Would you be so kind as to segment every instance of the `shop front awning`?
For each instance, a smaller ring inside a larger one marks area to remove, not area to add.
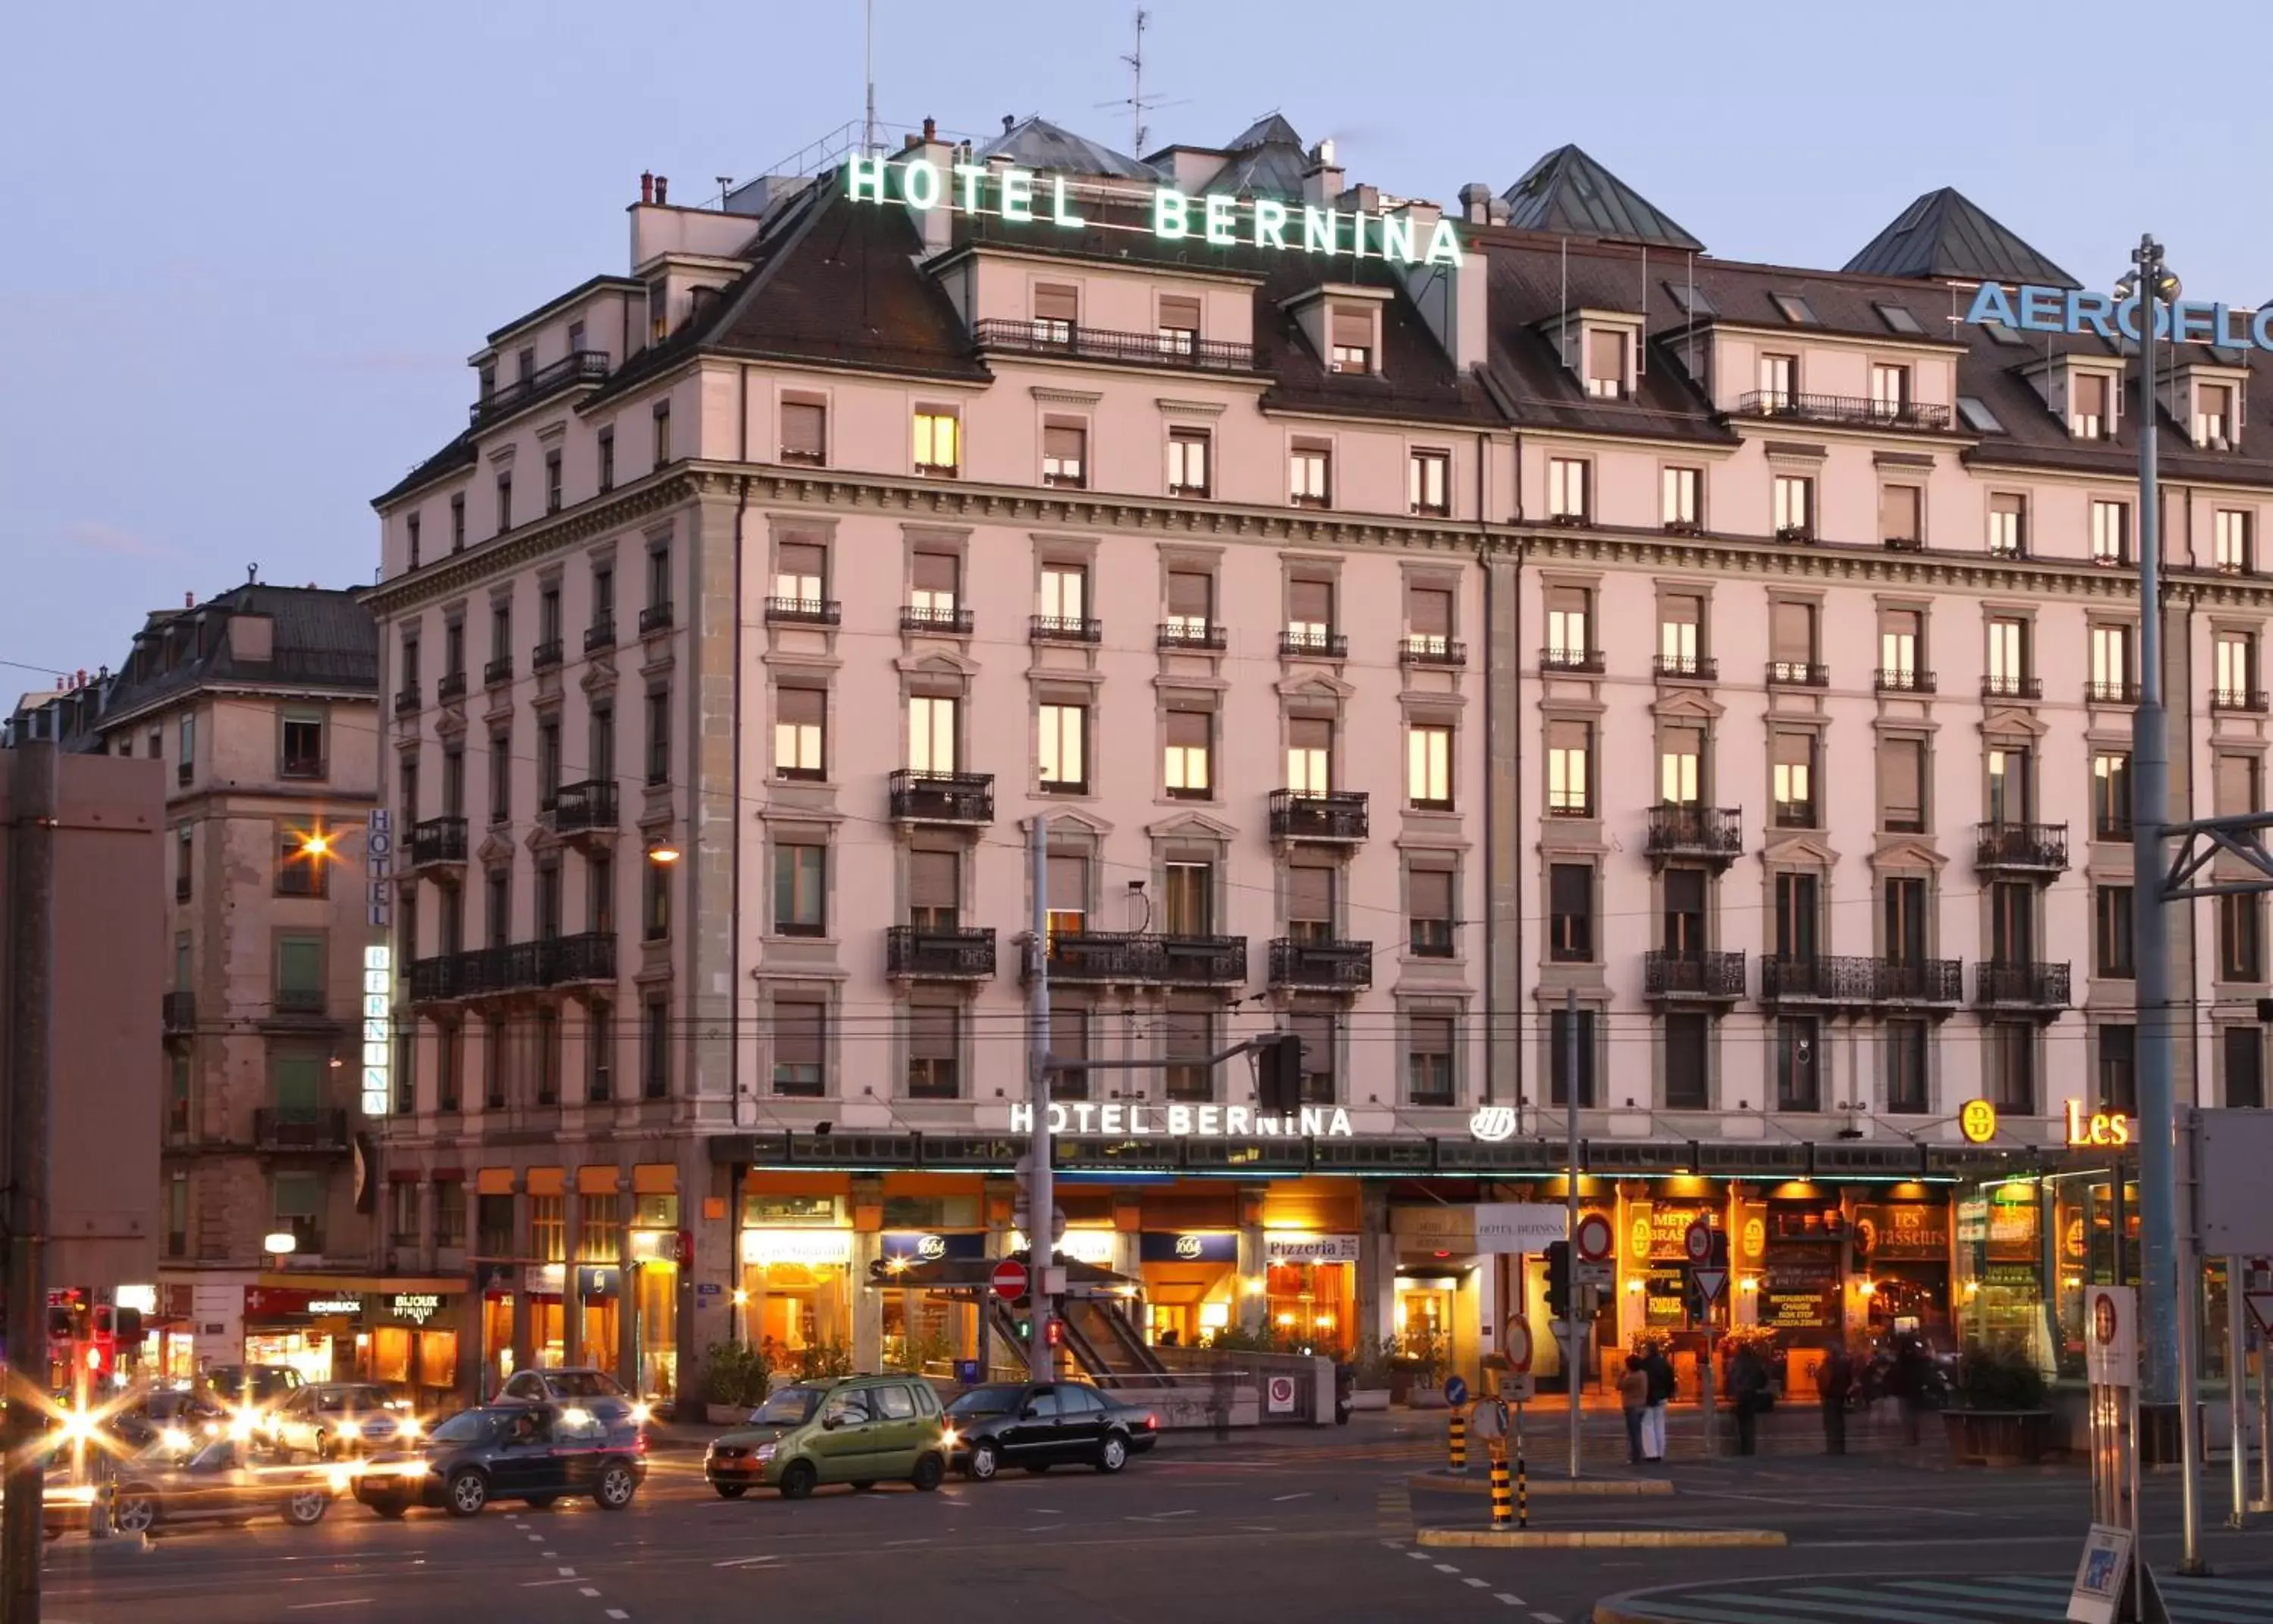
[[[947,1257],[922,1262],[911,1262],[904,1269],[886,1272],[867,1283],[874,1289],[982,1291],[991,1288],[991,1277],[1001,1259]],[[1095,1265],[1061,1257],[1056,1265],[1064,1270],[1069,1290],[1103,1291],[1135,1286],[1137,1283],[1122,1275]],[[1030,1261],[1029,1254],[1013,1254],[1020,1261]]]

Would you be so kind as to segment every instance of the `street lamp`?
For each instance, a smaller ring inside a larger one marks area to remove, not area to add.
[[[650,863],[659,866],[667,866],[679,860],[681,853],[676,843],[666,837],[658,837],[647,849],[647,858]]]
[[[264,1251],[271,1255],[275,1267],[280,1269],[283,1268],[286,1259],[296,1251],[297,1244],[296,1235],[291,1231],[275,1231],[266,1235],[262,1243]]]

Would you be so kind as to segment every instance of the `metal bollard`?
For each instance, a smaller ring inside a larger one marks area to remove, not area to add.
[[[1515,1515],[1508,1461],[1504,1451],[1495,1449],[1492,1453],[1489,1467],[1490,1519],[1493,1529],[1504,1529],[1511,1523]]]
[[[1527,1477],[1522,1457],[1519,1456],[1516,1461],[1517,1523],[1519,1529],[1527,1529]]]
[[[1452,1472],[1464,1475],[1467,1468],[1467,1424],[1465,1414],[1455,1409],[1451,1414],[1449,1426],[1449,1469]]]

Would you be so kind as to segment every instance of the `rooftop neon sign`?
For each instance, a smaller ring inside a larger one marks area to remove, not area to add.
[[[1969,323],[1996,323],[2012,330],[2074,334],[2092,332],[2106,341],[2143,341],[2139,296],[2122,297],[2086,290],[2023,284],[2014,293],[1992,282],[1978,288],[1965,318]],[[2208,301],[2180,299],[2154,303],[2152,336],[2159,341],[2273,351],[2273,303],[2252,311]]]
[[[1261,198],[1247,200],[1220,192],[1197,197],[1161,185],[1152,191],[1149,230],[1157,240],[1379,259],[1397,265],[1460,266],[1465,258],[1454,222],[1440,216],[1429,227],[1425,243],[1417,238],[1422,222],[1410,213],[1339,209]],[[995,213],[1006,221],[1078,228],[1088,223],[1075,209],[1067,177],[1010,166],[958,162],[944,167],[923,157],[889,161],[880,156],[853,156],[845,166],[845,192],[851,201],[899,202],[919,213],[942,208],[966,214]]]

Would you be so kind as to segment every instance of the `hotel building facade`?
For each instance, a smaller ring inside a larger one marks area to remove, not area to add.
[[[655,1392],[690,1382],[706,1345],[747,1338],[789,1367],[967,1358],[981,1335],[973,1297],[934,1287],[1016,1246],[1013,1105],[1025,1099],[1027,919],[1046,913],[1066,1250],[1121,1294],[1076,1316],[1076,1358],[1116,1369],[1242,1325],[1346,1350],[1375,1338],[1473,1371],[1513,1313],[1545,1320],[1539,1276],[1480,1250],[1470,1202],[1563,1199],[1564,1103],[1577,1096],[1584,1203],[1614,1221],[1619,1274],[1594,1341],[1694,1334],[1678,1248],[1695,1218],[1728,1232],[1736,1276],[1721,1319],[1776,1326],[1797,1350],[1897,1328],[2021,1337],[2059,1363],[2087,1274],[2117,1267],[2122,1179],[2067,1174],[2067,1111],[2129,1108],[2129,719],[2138,685],[2131,355],[1954,320],[1978,282],[2074,282],[1954,191],[1928,193],[1837,273],[1722,260],[1574,147],[1445,209],[1358,185],[1273,116],[1220,148],[1172,147],[1140,161],[1031,119],[974,148],[935,135],[689,209],[643,178],[626,274],[596,276],[488,335],[469,426],[378,499],[386,798],[401,835],[391,1109],[378,1119],[387,1246],[409,1267],[461,1280],[460,1386],[531,1361],[607,1364]],[[2254,536],[2273,468],[2246,427],[2247,355],[2161,352],[2175,813],[2259,805],[2266,718]],[[2179,940],[2182,1098],[2262,1104],[2263,919],[2252,898],[2202,909]],[[1303,1119],[1261,1133],[1250,1059],[1209,1058],[1279,1031],[1302,1037]],[[1985,1145],[1956,1123],[1975,1099],[2002,1118]],[[1028,839],[1047,820],[1039,898]],[[1334,251],[1302,246],[1329,210]]]

